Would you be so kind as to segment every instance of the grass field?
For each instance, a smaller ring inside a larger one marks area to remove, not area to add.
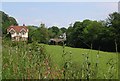
[[[111,61],[111,62],[115,63],[117,63],[118,59],[118,55],[115,54],[117,53],[107,52],[106,52],[95,50],[86,49],[78,48],[65,47],[65,52],[67,53],[66,55],[66,59],[69,59],[70,55],[71,52],[72,61],[74,65],[75,64],[78,66],[82,66],[82,65],[85,60],[86,59],[84,55],[88,55],[89,59],[89,61],[93,64],[95,64],[98,60],[99,70],[101,73],[100,72],[99,76],[103,76],[104,78],[104,75],[102,74],[107,73],[108,69],[109,71],[110,66],[106,64]],[[63,47],[61,46],[49,45],[45,45],[48,52],[49,54],[50,52],[53,62],[59,65],[61,65],[63,60],[62,59]],[[118,70],[117,66],[118,68],[117,64],[115,64],[116,71],[115,75],[117,75],[117,68]]]
[[[36,44],[19,44],[3,43],[3,49],[2,54],[3,52],[2,59],[3,57],[2,71],[2,75],[3,79],[46,79],[44,78],[51,79],[74,79],[88,79],[86,78],[93,79],[117,79],[118,77],[118,56],[116,53],[99,51],[97,50],[84,49],[80,48],[74,48],[54,45]]]

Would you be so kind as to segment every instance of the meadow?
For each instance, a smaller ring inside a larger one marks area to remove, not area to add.
[[[75,48],[68,47],[64,45],[62,46],[54,45],[40,44],[33,42],[35,43],[25,44],[27,43],[18,42],[20,43],[15,43],[8,41],[3,41],[2,52],[2,78],[5,79],[118,79],[118,55],[117,53],[109,52],[104,52],[102,51],[89,49]]]

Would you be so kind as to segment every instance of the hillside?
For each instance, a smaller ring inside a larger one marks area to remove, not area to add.
[[[116,53],[112,52],[107,52],[95,50],[86,49],[78,48],[67,47],[63,48],[62,46],[52,45],[45,45],[46,49],[51,56],[58,61],[62,60],[61,59],[60,57],[62,56],[63,52],[64,49],[66,54],[67,53],[66,55],[70,55],[70,52],[72,56],[72,60],[76,62],[79,62],[83,60],[83,55],[88,54],[89,57],[93,60],[95,60],[97,55],[99,55],[100,58],[98,59],[103,63],[102,61],[106,62],[104,61],[108,62],[106,61],[111,58],[116,59],[117,57]]]
[[[70,58],[73,65],[78,66],[78,68],[76,67],[76,69],[81,69],[80,68],[80,66],[83,66],[83,64],[86,60],[87,56],[88,58],[88,59],[92,66],[93,65],[97,63],[98,63],[99,68],[99,72],[103,72],[103,73],[100,73],[99,76],[105,76],[103,74],[107,72],[110,68],[111,65],[112,67],[112,64],[115,65],[116,71],[118,71],[117,68],[118,54],[111,52],[106,52],[95,50],[85,49],[79,48],[75,48],[67,47],[63,48],[62,46],[49,45],[45,45],[46,51],[47,49],[48,54],[50,54],[53,62],[55,63],[53,64],[59,64],[57,65],[61,66],[63,62],[62,56],[63,54],[63,49],[65,52],[64,51],[65,55],[65,59],[68,61],[70,61]],[[109,67],[109,63],[111,63],[111,64]],[[114,70],[115,72],[115,69]]]

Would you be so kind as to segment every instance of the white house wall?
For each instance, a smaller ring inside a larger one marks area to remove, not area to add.
[[[27,31],[24,35],[20,35],[23,37],[28,38],[28,33]]]
[[[16,31],[14,34],[11,34],[11,38],[12,37],[18,36],[17,35]]]
[[[24,33],[24,35],[20,34],[22,33],[17,34],[16,32],[13,34],[11,34],[11,37],[19,36],[23,37],[28,38],[28,32]]]

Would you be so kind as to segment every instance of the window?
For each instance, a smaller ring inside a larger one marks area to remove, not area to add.
[[[20,33],[23,35],[26,33],[23,31]]]
[[[9,32],[12,34],[16,33],[12,30]]]

